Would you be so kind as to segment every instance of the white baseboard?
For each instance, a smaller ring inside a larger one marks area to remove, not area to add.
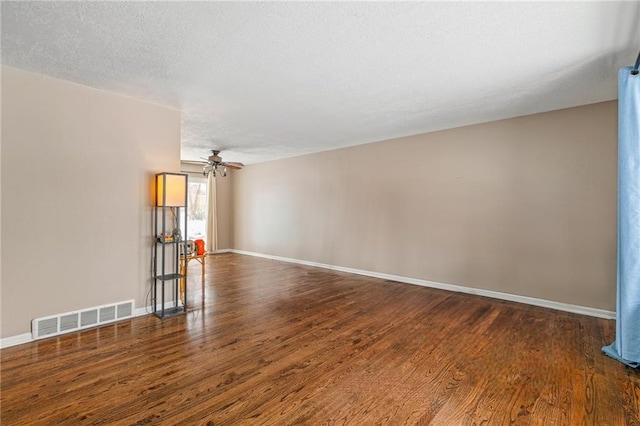
[[[231,249],[221,249],[210,252],[207,252],[207,254],[215,254],[230,253],[234,251]]]
[[[257,257],[310,266],[350,273],[427,287],[482,296],[521,303],[574,313],[595,317],[609,319],[615,319],[617,313],[610,311],[536,298],[482,289],[449,284],[413,278],[356,269],[352,268],[330,265],[302,260],[270,255],[241,250],[231,249],[230,252]]]
[[[15,336],[11,336],[6,338],[0,339],[0,349],[1,349],[21,344],[26,343],[33,341],[32,335],[33,334],[29,332]]]

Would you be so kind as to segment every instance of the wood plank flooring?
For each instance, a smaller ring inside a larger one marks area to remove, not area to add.
[[[615,322],[519,304],[233,254],[220,254],[207,258],[205,300],[202,304],[199,265],[190,265],[190,313],[162,321],[150,315],[98,328],[1,350],[1,425],[113,424],[220,425],[414,425],[640,425],[640,373],[605,356],[599,349],[613,340]]]

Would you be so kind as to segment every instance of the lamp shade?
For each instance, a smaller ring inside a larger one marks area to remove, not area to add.
[[[156,206],[165,207],[171,207],[186,206],[187,174],[165,173],[156,174]]]

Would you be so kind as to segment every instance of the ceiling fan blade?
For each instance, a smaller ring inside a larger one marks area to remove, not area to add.
[[[226,163],[221,163],[221,166],[230,168],[231,169],[238,170],[242,168],[243,166],[243,164],[242,163],[232,162],[224,162]]]
[[[244,164],[240,162],[227,162],[224,164],[228,167],[239,169],[245,166],[244,165]]]
[[[181,160],[181,162],[187,164],[199,165],[203,165],[210,164],[206,161],[188,160]]]

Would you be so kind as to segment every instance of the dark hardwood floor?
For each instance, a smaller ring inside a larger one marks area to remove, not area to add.
[[[162,321],[150,315],[98,328],[1,350],[1,425],[113,424],[222,425],[250,424],[283,425],[372,425],[376,424],[493,425],[640,425],[640,373],[605,356],[599,349],[613,340],[615,322],[519,304],[233,254],[220,254],[207,258],[205,304],[201,300],[199,264],[191,263],[190,291],[191,313]]]

